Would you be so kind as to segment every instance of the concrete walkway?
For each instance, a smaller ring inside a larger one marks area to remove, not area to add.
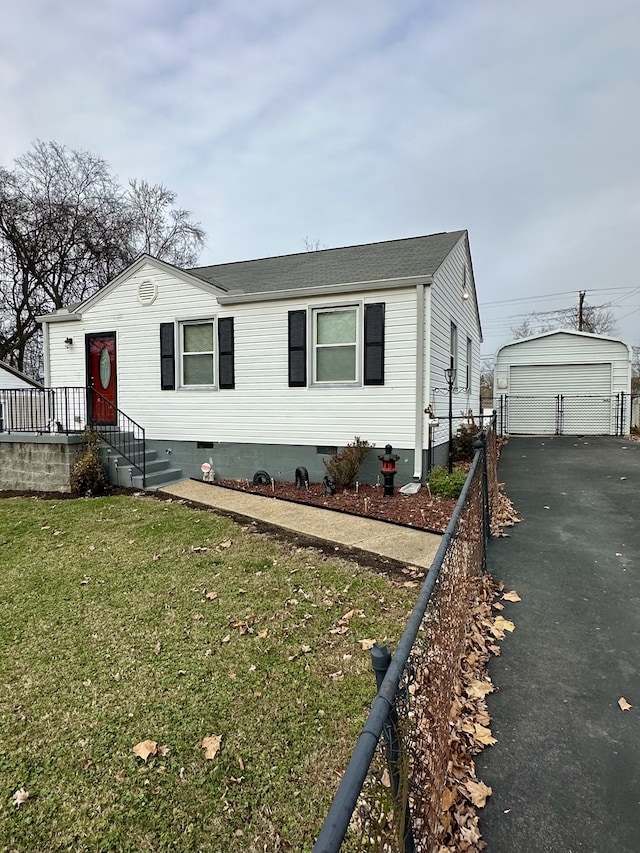
[[[382,559],[426,569],[430,567],[441,540],[442,536],[376,520],[346,514],[220,487],[208,483],[192,480],[184,480],[162,488],[158,493],[187,500],[210,507],[234,516],[256,520],[313,540],[334,543],[338,547],[356,552],[360,551]]]
[[[493,733],[499,742],[477,757],[478,776],[494,790],[480,816],[480,827],[490,853],[554,853],[565,851],[637,853],[640,843],[640,444],[606,437],[510,438],[500,462],[499,477],[524,520],[510,531],[510,538],[490,542],[488,560],[490,573],[520,594],[522,602],[505,604],[504,615],[515,622],[516,630],[503,641],[502,655],[491,663],[490,674],[499,691],[488,697]],[[624,712],[617,703],[622,696],[634,707]]]

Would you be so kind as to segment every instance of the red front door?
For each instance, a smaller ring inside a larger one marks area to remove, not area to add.
[[[102,424],[117,424],[116,408],[117,404],[116,393],[116,347],[115,332],[100,334],[91,334],[86,336],[87,362],[87,369],[88,383],[90,387],[88,404],[91,421]]]

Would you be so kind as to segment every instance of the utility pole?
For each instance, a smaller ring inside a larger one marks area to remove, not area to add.
[[[578,326],[578,331],[583,331],[583,305],[586,294],[586,291],[579,291],[579,303]]]

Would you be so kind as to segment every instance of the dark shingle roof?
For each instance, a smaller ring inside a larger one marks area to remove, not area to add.
[[[231,293],[262,293],[306,287],[335,285],[352,282],[371,281],[434,274],[465,231],[454,231],[425,236],[331,249],[195,268],[190,273],[212,284],[220,284]]]

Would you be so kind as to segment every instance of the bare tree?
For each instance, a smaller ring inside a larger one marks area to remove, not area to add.
[[[631,389],[633,394],[640,394],[640,345],[636,345],[632,347],[632,370]]]
[[[13,171],[0,168],[0,358],[22,370],[39,361],[37,316],[84,300],[114,277],[143,250],[179,265],[193,264],[204,241],[204,233],[199,225],[191,222],[187,211],[174,208],[175,194],[163,187],[132,181],[127,191],[121,187],[102,158],[85,151],[72,150],[58,143],[37,141],[29,152],[17,159]]]
[[[607,335],[616,334],[616,324],[614,316],[608,305],[594,306],[582,303],[582,307],[578,306],[547,312],[534,312],[524,319],[520,325],[511,328],[514,339],[520,339],[559,329],[580,329],[580,312],[582,312],[582,331],[596,334]]]
[[[493,402],[494,382],[494,364],[492,358],[485,358],[481,360],[480,371],[480,398],[487,407]]]
[[[322,246],[319,239],[312,239],[307,236],[303,237],[303,242],[306,252],[315,252],[323,250],[327,246]]]
[[[132,225],[132,244],[140,253],[144,252],[184,268],[194,266],[205,240],[205,233],[198,223],[190,222],[190,211],[175,208],[176,194],[161,184],[152,186],[145,181],[129,181],[128,202],[130,208]]]

